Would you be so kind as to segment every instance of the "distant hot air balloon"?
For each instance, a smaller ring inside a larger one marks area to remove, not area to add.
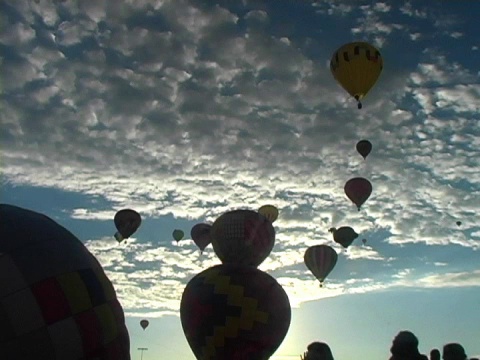
[[[356,233],[353,229],[353,228],[346,226],[348,227],[341,227],[337,229],[335,228],[330,228],[329,230],[333,235],[334,241],[340,244],[345,248],[348,248],[351,244],[358,236],[359,234]]]
[[[149,324],[149,321],[145,319],[144,319],[140,321],[140,325],[144,331],[148,326]]]
[[[344,187],[344,191],[347,196],[357,207],[359,211],[361,207],[369,197],[372,192],[372,187],[371,183],[366,179],[361,177],[357,177],[351,179],[347,181]]]
[[[177,241],[177,242],[183,239],[184,235],[184,233],[183,231],[179,229],[175,229],[172,233],[172,235],[175,241]]]
[[[235,210],[224,213],[212,224],[211,234],[212,244],[214,251],[222,263],[231,263],[255,266],[261,264],[270,253],[273,248],[275,240],[275,231],[271,222],[257,212],[249,210]]]
[[[364,245],[367,243],[367,239],[363,238],[365,239],[362,239],[363,246]]]
[[[136,232],[139,227],[141,223],[141,217],[139,213],[134,210],[130,209],[124,209],[119,211],[115,214],[114,221],[116,227],[118,231],[114,235],[115,239],[119,242],[123,241],[123,240],[128,238]]]
[[[316,245],[308,248],[305,253],[304,258],[305,263],[308,268],[312,273],[320,282],[320,286],[322,286],[325,279],[335,266],[337,261],[338,256],[336,252],[332,247],[325,245]]]
[[[196,358],[200,360],[248,360],[254,359],[263,360],[269,359],[282,342],[288,331],[291,319],[291,309],[288,297],[280,284],[271,276],[251,266],[247,266],[231,264],[224,264],[212,267],[200,273],[190,280],[182,294],[180,309],[181,324],[187,340]]]
[[[363,107],[360,101],[366,95],[376,82],[383,68],[383,60],[378,50],[371,45],[365,42],[353,42],[344,45],[337,50],[333,55],[330,62],[330,69],[332,74],[339,84],[352,96],[357,100],[359,110]]]
[[[259,208],[258,213],[259,213],[264,216],[270,221],[273,223],[278,217],[279,213],[278,208],[272,205],[264,205]]]
[[[82,242],[69,231],[45,215],[15,206],[1,204],[0,212],[0,360],[45,359],[81,359],[130,360],[130,343],[123,310],[118,300],[113,286],[98,261],[88,250]]]
[[[367,156],[368,156],[372,149],[372,145],[370,141],[366,140],[360,140],[356,145],[356,150],[365,160]]]
[[[211,243],[211,239],[210,234],[212,226],[209,224],[203,223],[199,223],[195,225],[194,225],[191,230],[191,237],[192,239],[199,248],[201,252]]]
[[[456,224],[457,226],[461,226],[462,224],[462,222],[461,221],[457,221]]]

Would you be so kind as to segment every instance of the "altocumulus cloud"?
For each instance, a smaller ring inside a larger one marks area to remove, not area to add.
[[[3,81],[1,107],[2,175],[8,183],[55,188],[103,198],[111,205],[68,209],[71,218],[102,221],[112,218],[116,208],[135,207],[146,219],[170,215],[191,221],[211,221],[228,208],[257,207],[269,201],[280,207],[275,250],[260,268],[275,275],[288,291],[294,305],[323,296],[372,291],[398,286],[478,286],[478,272],[469,271],[480,247],[478,204],[479,191],[480,93],[478,70],[462,56],[449,53],[440,42],[430,43],[431,37],[454,38],[468,51],[475,51],[461,20],[440,11],[389,2],[354,7],[325,0],[299,5],[319,27],[311,37],[296,17],[280,19],[270,6],[247,2],[239,6],[191,1],[85,1],[2,1],[1,19],[5,25],[1,33]],[[113,279],[129,315],[146,308],[153,314],[176,312],[182,286],[197,272],[219,262],[209,248],[200,259],[189,238],[178,247],[167,241],[160,244],[134,239],[126,246],[118,246],[110,237],[85,241]],[[355,37],[380,45],[387,65],[360,113],[331,76],[327,64],[334,49]],[[329,227],[352,225],[361,235],[346,253],[334,244],[341,258],[321,296],[302,261],[306,246],[332,243]],[[359,214],[342,192],[345,181],[354,176],[365,176],[373,182],[374,192]],[[362,138],[372,139],[375,149],[365,162],[355,151],[355,143]],[[328,18],[351,24],[347,32],[335,37],[334,29],[320,26]],[[461,255],[465,265],[445,255],[452,246]],[[397,50],[398,43],[405,45],[405,59]],[[359,245],[362,238],[368,238],[368,246]],[[461,218],[461,229],[454,224]]]

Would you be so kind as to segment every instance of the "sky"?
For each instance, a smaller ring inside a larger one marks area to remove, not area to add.
[[[287,336],[271,360],[298,359],[311,341],[327,341],[336,359],[387,359],[392,339],[400,330],[411,330],[418,336],[423,354],[450,342],[461,342],[469,356],[480,356],[480,74],[479,1],[385,1],[324,1],[66,0],[0,0],[1,108],[0,114],[1,182],[0,201],[45,213],[74,233],[99,260],[113,284],[125,312],[131,340],[132,359],[140,359],[139,347],[147,347],[142,359],[195,359],[182,332],[179,313],[181,294],[191,277],[220,262],[209,245],[201,257],[189,234],[196,222],[212,222],[225,211],[242,208],[255,210],[267,203],[279,208],[274,250],[258,268],[275,277],[289,296],[293,316]],[[330,57],[342,44],[365,40],[379,49],[385,64],[379,79],[364,100],[361,111],[329,72]],[[302,261],[306,248],[323,243],[337,250],[339,260],[322,289]],[[124,243],[115,242],[113,216],[121,208],[133,208],[142,215],[142,227]],[[359,175],[372,181],[373,193],[359,212],[343,191],[344,182]],[[346,251],[334,242],[328,228],[350,225],[360,235]],[[354,149],[360,139],[370,139],[374,148],[365,161]],[[172,238],[173,229],[182,229],[187,236],[177,244]],[[149,318],[150,326],[143,332],[138,321]]]

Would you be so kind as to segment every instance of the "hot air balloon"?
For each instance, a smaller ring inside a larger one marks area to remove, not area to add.
[[[288,297],[283,289],[273,277],[253,267],[233,264],[224,264],[212,267],[196,275],[187,285],[182,296],[180,308],[181,324],[187,340],[196,358],[200,360],[249,359],[269,359],[282,342],[289,328],[291,319],[291,309]]]
[[[356,177],[358,178],[353,178],[347,181],[344,187],[344,191],[347,196],[357,207],[359,212],[361,207],[372,193],[372,186],[370,182],[366,179],[361,177]]]
[[[358,236],[359,234],[356,233],[352,228],[347,226],[348,227],[341,227],[337,229],[335,228],[330,228],[329,231],[333,233],[333,235],[334,241],[340,244],[345,248],[348,248],[351,244]]]
[[[457,226],[461,226],[462,224],[462,222],[461,221],[457,221],[456,224]]]
[[[18,360],[23,359],[79,359],[130,360],[130,345],[123,310],[118,300],[114,289],[98,261],[72,233],[45,215],[11,205],[0,205],[0,359]]]
[[[203,223],[199,223],[195,225],[194,225],[191,230],[191,237],[192,239],[199,248],[201,252],[208,246],[211,242],[210,232],[212,227],[210,224]]]
[[[124,209],[119,211],[115,214],[114,221],[116,227],[118,231],[114,235],[115,239],[119,242],[123,241],[123,240],[128,238],[136,232],[139,227],[141,223],[141,217],[139,213],[134,210],[128,209]]]
[[[144,331],[148,326],[149,324],[149,321],[145,319],[144,319],[140,321],[140,325]]]
[[[263,262],[270,253],[273,248],[275,240],[275,231],[271,222],[257,212],[250,210],[235,210],[224,213],[213,223],[211,231],[212,246],[219,259],[224,263],[231,263],[255,266],[256,267]]]
[[[362,239],[363,246],[364,245],[367,243],[367,239],[363,238],[365,239]]]
[[[273,223],[278,217],[279,213],[278,209],[275,206],[271,205],[264,205],[259,208],[258,213],[264,216],[270,221]]]
[[[365,160],[367,156],[368,156],[372,149],[372,145],[370,141],[366,140],[360,140],[356,145],[356,150]]]
[[[317,245],[307,248],[304,257],[304,261],[307,267],[312,273],[320,282],[321,288],[325,279],[335,266],[337,261],[338,256],[336,252],[332,247],[325,245]]]
[[[175,241],[177,241],[177,242],[183,239],[184,235],[184,233],[183,231],[179,229],[175,229],[172,233],[172,235]]]
[[[330,62],[330,69],[332,74],[339,84],[352,96],[357,100],[359,110],[362,106],[360,101],[368,92],[373,86],[377,80],[383,68],[383,60],[378,50],[371,45],[365,42],[353,42],[344,45],[337,50],[333,55]]]

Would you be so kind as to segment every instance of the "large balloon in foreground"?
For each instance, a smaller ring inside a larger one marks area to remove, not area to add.
[[[177,242],[183,239],[184,235],[184,233],[183,231],[179,229],[175,229],[172,233],[172,235],[175,241],[177,241]]]
[[[139,213],[134,210],[130,209],[122,209],[115,214],[114,221],[116,227],[118,231],[114,235],[118,242],[120,242],[130,237],[139,227],[141,223],[141,217]]]
[[[149,321],[145,319],[144,319],[140,321],[140,325],[144,331],[148,326],[149,324]]]
[[[264,216],[270,221],[273,223],[278,217],[279,213],[278,208],[272,205],[264,205],[259,208],[258,213]]]
[[[351,244],[358,236],[359,234],[356,233],[353,228],[347,226],[345,227],[341,227],[337,229],[335,228],[330,228],[329,231],[332,232],[335,243],[336,242],[343,246],[344,248],[348,248]]]
[[[220,260],[224,263],[231,263],[255,266],[261,264],[270,253],[273,248],[275,240],[275,231],[271,222],[257,212],[250,210],[234,210],[223,214],[212,224],[211,234],[213,249]]]
[[[209,224],[203,223],[199,223],[195,225],[194,225],[191,230],[191,237],[192,239],[199,248],[201,252],[211,243],[211,239],[210,234],[212,226]]]
[[[130,359],[129,335],[125,323],[124,314],[113,287],[97,260],[73,234],[45,215],[10,205],[0,205],[0,359],[11,360],[42,359],[75,359],[126,360]]]
[[[225,264],[212,267],[196,275],[187,285],[182,296],[180,309],[181,323],[187,340],[196,358],[200,360],[267,360],[272,355],[282,342],[289,328],[291,319],[291,309],[288,297],[283,289],[273,277],[253,267],[230,264]]]
[[[368,156],[372,149],[372,145],[370,141],[366,140],[360,140],[356,145],[356,150],[365,160],[367,156]]]
[[[370,182],[366,179],[361,177],[356,177],[358,178],[353,178],[347,181],[344,187],[345,193],[350,200],[356,205],[359,212],[361,207],[372,193],[372,186]]]
[[[378,50],[371,45],[365,42],[353,42],[344,45],[337,50],[333,55],[330,62],[330,69],[332,74],[339,84],[352,96],[357,100],[359,110],[363,107],[360,101],[366,95],[376,82],[383,68],[383,60]]]
[[[338,258],[336,251],[332,247],[325,245],[315,245],[317,246],[312,246],[307,249],[304,255],[304,261],[307,267],[312,273],[320,282],[320,286],[322,286],[325,279],[335,266]]]

